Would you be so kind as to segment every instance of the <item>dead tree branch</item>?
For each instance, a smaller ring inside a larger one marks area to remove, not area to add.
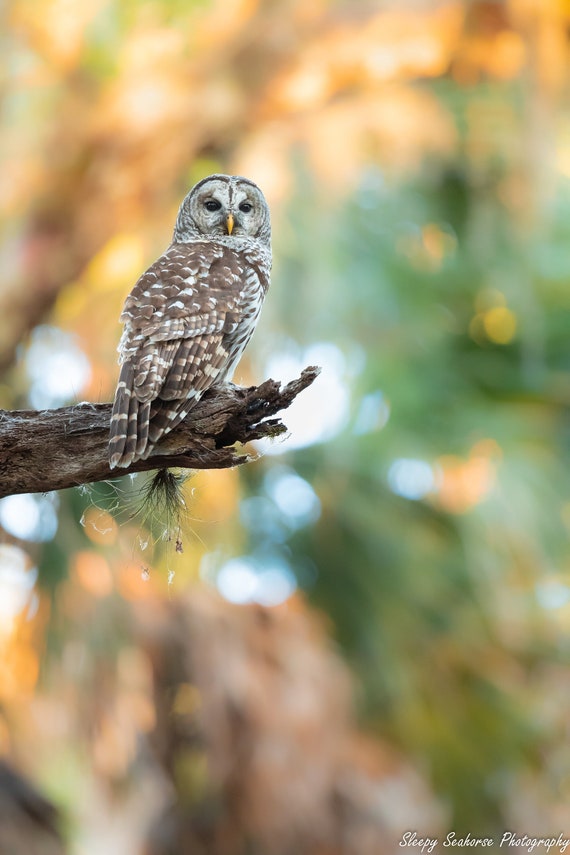
[[[288,407],[299,393],[310,385],[319,374],[320,368],[308,367],[300,376],[283,387],[275,380],[267,380],[258,387],[212,390],[199,401],[182,424],[160,441],[147,460],[138,461],[128,468],[110,470],[107,449],[111,404],[83,404],[46,411],[0,411],[0,497],[18,493],[45,492],[113,478],[128,473],[170,467],[197,469],[228,468],[248,462],[251,458],[235,449],[236,443],[244,443],[265,437],[276,437],[286,432],[287,428],[275,414]]]

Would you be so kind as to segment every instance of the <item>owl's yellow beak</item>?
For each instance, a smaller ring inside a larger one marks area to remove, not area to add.
[[[232,214],[230,212],[227,217],[226,224],[227,222],[227,230],[229,235],[231,235],[234,227],[234,218]]]

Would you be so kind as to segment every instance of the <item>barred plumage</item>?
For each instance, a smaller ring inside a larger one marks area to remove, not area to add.
[[[178,215],[172,243],[166,252],[142,275],[127,298],[121,317],[125,326],[119,346],[120,373],[112,415],[109,446],[110,466],[128,467],[135,460],[147,457],[160,438],[184,419],[192,407],[205,391],[230,379],[239,359],[255,328],[269,283],[271,260],[269,211],[262,193],[254,183],[239,176],[213,175],[197,184],[184,199]]]

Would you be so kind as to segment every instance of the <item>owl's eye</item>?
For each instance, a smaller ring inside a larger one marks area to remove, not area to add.
[[[221,208],[221,204],[219,201],[211,199],[212,200],[207,200],[204,204],[205,207],[208,211],[213,212],[218,210]]]
[[[239,210],[245,213],[247,213],[251,211],[253,207],[251,203],[247,202],[242,202],[239,206]]]

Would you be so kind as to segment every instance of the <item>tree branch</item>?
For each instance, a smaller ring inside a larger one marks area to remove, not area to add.
[[[125,474],[173,466],[194,469],[228,468],[247,462],[252,458],[238,452],[234,445],[266,437],[276,437],[286,432],[287,428],[280,420],[271,417],[289,406],[298,394],[312,383],[321,371],[318,367],[307,367],[299,378],[282,387],[275,380],[268,380],[258,387],[243,388],[231,387],[209,391],[192,409],[186,420],[160,441],[147,460],[140,460],[127,468],[111,470],[108,464],[108,435],[112,404],[84,404],[44,411],[0,411],[0,497],[24,492],[45,492],[113,478]]]

